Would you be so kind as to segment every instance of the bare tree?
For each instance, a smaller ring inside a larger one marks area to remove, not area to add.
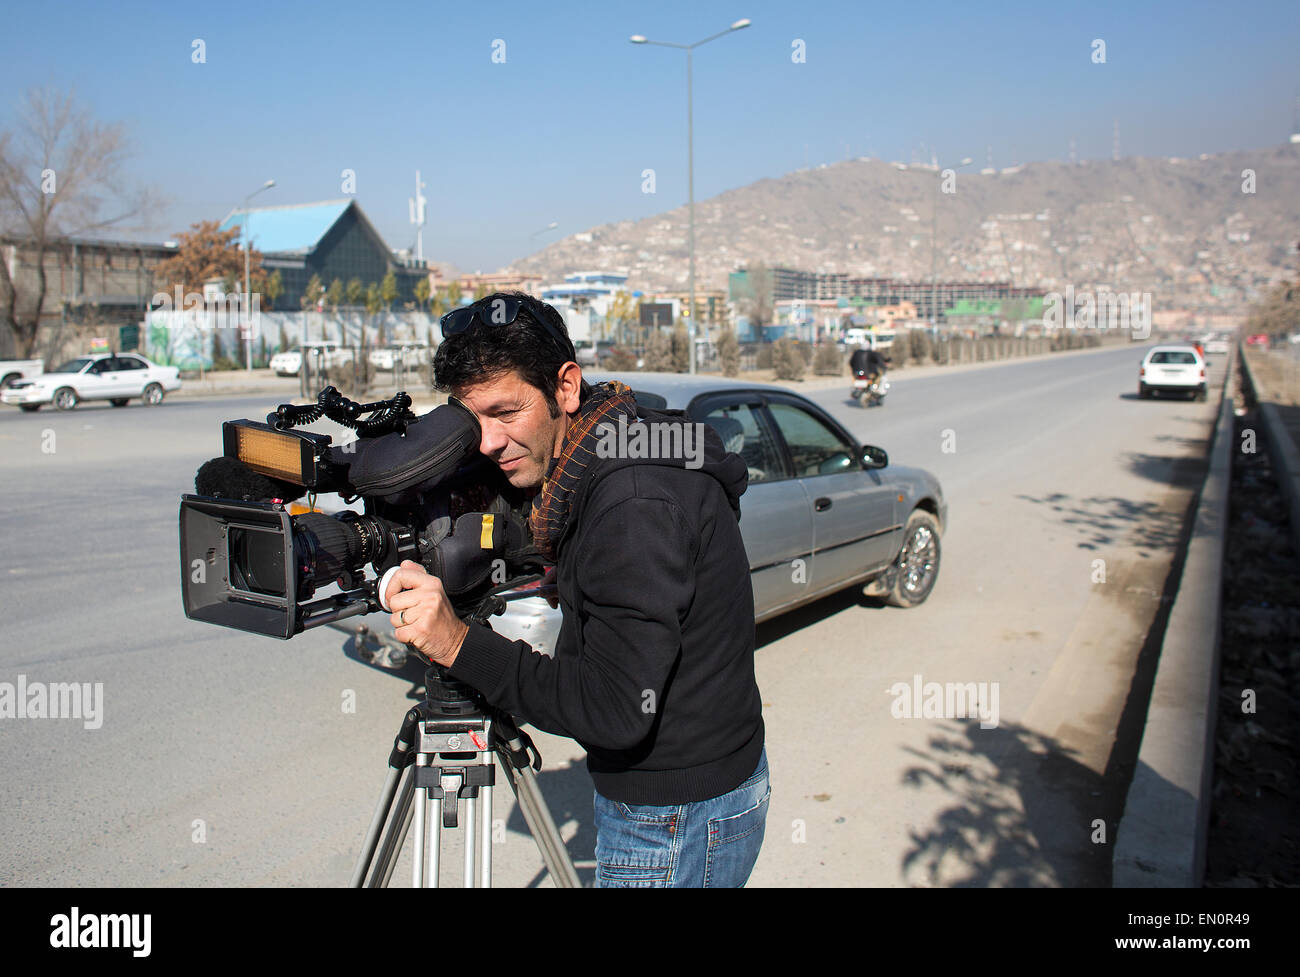
[[[150,190],[127,191],[120,171],[126,157],[126,132],[122,126],[99,123],[77,104],[75,96],[36,88],[28,94],[13,131],[0,132],[0,324],[9,329],[21,356],[32,357],[36,348],[48,289],[45,266],[46,256],[62,248],[66,238],[99,234],[111,226],[120,229],[152,212],[159,202]],[[34,273],[25,276],[18,273],[21,258],[31,262]]]
[[[752,326],[757,333],[759,327],[770,324],[773,318],[773,293],[774,277],[770,267],[762,263],[757,263],[748,266],[746,270],[746,283],[739,304],[743,313],[749,317]]]
[[[1276,340],[1281,340],[1293,333],[1300,332],[1300,281],[1283,281],[1268,290],[1249,311],[1247,322],[1247,333],[1264,333]]]

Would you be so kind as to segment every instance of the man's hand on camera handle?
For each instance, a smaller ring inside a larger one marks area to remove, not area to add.
[[[412,646],[426,659],[446,667],[453,665],[468,631],[468,626],[457,617],[438,577],[431,575],[418,563],[406,559],[388,582],[384,597],[386,603],[392,609],[391,620],[398,640]]]

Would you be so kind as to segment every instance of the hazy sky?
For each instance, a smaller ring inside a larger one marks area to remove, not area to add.
[[[418,167],[427,185],[426,257],[487,272],[568,234],[607,222],[643,217],[681,205],[687,198],[686,54],[680,50],[628,43],[629,35],[692,44],[746,17],[753,25],[705,44],[694,55],[695,199],[805,167],[862,155],[905,161],[935,151],[943,163],[968,156],[995,164],[1067,158],[1072,137],[1079,158],[1108,158],[1117,118],[1123,155],[1182,156],[1278,145],[1290,134],[1300,80],[1300,3],[931,3],[898,5],[780,0],[605,2],[246,3],[229,0],[200,9],[177,3],[8,3],[0,43],[0,130],[11,128],[19,101],[30,87],[72,88],[99,119],[125,123],[132,138],[131,177],[160,190],[171,202],[145,237],[166,240],[200,219],[219,219],[270,177],[278,182],[256,204],[301,203],[343,197],[343,170],[356,173],[356,199],[392,247],[414,246],[407,205]],[[644,169],[656,170],[656,194],[642,193]],[[1097,39],[1105,42],[1105,63],[1093,63]],[[194,63],[195,40],[202,41],[205,63]]]

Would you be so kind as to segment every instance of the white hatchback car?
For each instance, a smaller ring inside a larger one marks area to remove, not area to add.
[[[1158,392],[1191,393],[1196,400],[1206,400],[1208,388],[1206,362],[1194,346],[1176,345],[1161,345],[1148,351],[1140,366],[1138,392],[1141,398],[1146,399]]]
[[[54,370],[29,380],[18,380],[0,394],[0,400],[29,412],[37,411],[43,405],[52,403],[58,410],[72,410],[82,401],[107,400],[115,407],[125,406],[131,399],[140,399],[147,407],[161,404],[165,393],[178,390],[181,385],[178,368],[157,365],[134,353],[88,355],[66,362]]]
[[[270,358],[269,367],[279,376],[297,376],[301,370],[302,358],[301,346],[276,353]]]

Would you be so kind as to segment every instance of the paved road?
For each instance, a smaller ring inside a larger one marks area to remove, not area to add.
[[[1123,776],[1114,743],[1132,735],[1132,710],[1124,710],[1139,653],[1158,610],[1181,520],[1197,481],[1214,404],[1135,399],[1137,350],[1123,348],[928,375],[900,372],[885,407],[864,411],[836,388],[812,394],[898,462],[928,467],[942,478],[951,508],[939,582],[928,603],[912,610],[882,608],[851,593],[822,601],[759,629],[758,673],[768,727],[773,796],[764,851],[752,881],[757,885],[1096,885],[1108,880],[1109,848],[1091,842],[1097,819],[1113,834]],[[285,643],[191,623],[180,610],[176,510],[198,464],[219,452],[221,419],[265,414],[278,398],[173,400],[158,409],[87,406],[69,414],[0,412],[6,624],[0,650],[0,682],[103,682],[102,726],[71,719],[0,719],[0,885],[334,885],[346,883],[357,842],[375,803],[392,737],[419,684],[419,670],[391,673],[363,664],[344,635],[320,628]],[[585,880],[593,846],[589,781],[573,742],[539,734],[547,766],[538,779]],[[925,681],[998,683],[1000,722],[893,718],[888,688],[919,673]],[[500,799],[505,832],[495,854],[498,885],[536,884],[543,874],[520,817]],[[460,874],[455,848],[447,847],[452,879]]]

